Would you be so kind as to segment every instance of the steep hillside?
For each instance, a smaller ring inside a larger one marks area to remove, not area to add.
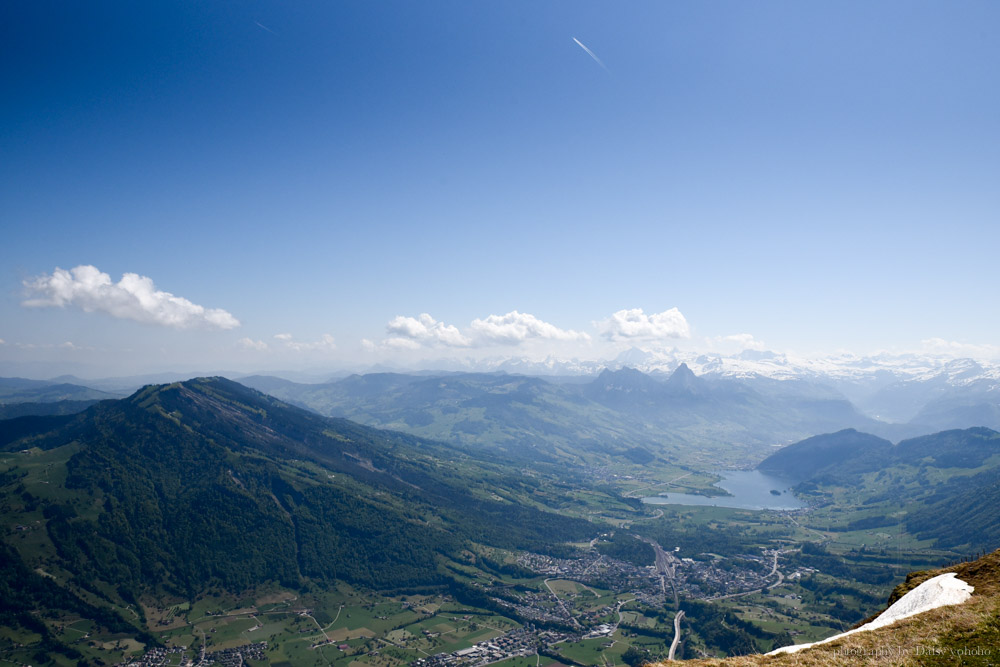
[[[989,548],[1000,540],[1000,434],[988,428],[977,427],[963,430],[952,430],[902,441],[895,445],[870,435],[851,430],[815,437],[783,448],[759,464],[760,470],[798,480],[797,493],[812,498],[813,504],[836,502],[870,509],[872,520],[897,512],[901,512],[910,531],[940,548],[963,548],[968,551]]]
[[[875,630],[857,633],[830,643],[817,646],[792,654],[771,656],[755,655],[715,660],[690,660],[679,663],[693,667],[711,666],[726,667],[799,665],[803,666],[831,667],[848,664],[869,665],[931,666],[946,665],[995,665],[1000,644],[1000,551],[995,551],[974,561],[937,570],[914,572],[894,590],[887,603],[886,607],[923,582],[937,575],[951,572],[975,588],[971,598],[960,605],[941,607]],[[663,667],[673,664],[664,662],[656,666]]]
[[[103,402],[76,416],[40,418],[7,438],[0,473],[4,543],[3,578],[20,582],[23,570],[42,570],[53,575],[20,596],[26,608],[42,607],[43,623],[52,624],[68,612],[109,628],[122,619],[100,620],[92,609],[113,609],[170,596],[190,600],[210,590],[241,591],[271,582],[295,590],[317,583],[330,587],[340,582],[382,591],[455,585],[441,559],[456,557],[470,544],[543,551],[561,541],[580,541],[594,536],[593,524],[538,509],[551,499],[536,481],[493,459],[444,444],[375,429],[301,410],[222,378],[205,378],[171,385],[149,386],[124,400]],[[16,632],[33,632],[23,615],[7,617]],[[136,618],[132,634],[143,632],[142,619]],[[9,433],[9,422],[0,422],[0,432]],[[38,600],[65,599],[54,606]]]
[[[832,471],[838,474],[856,474],[857,470],[868,471],[886,463],[893,444],[887,440],[851,429],[847,429],[834,433],[815,436],[783,448],[757,465],[759,470],[780,475],[789,479],[807,480],[821,474]]]

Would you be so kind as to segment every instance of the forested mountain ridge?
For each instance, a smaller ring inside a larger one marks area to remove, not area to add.
[[[890,525],[894,522],[887,508],[879,519],[879,508],[893,506],[905,517],[907,528],[922,539],[932,540],[941,548],[964,547],[971,550],[988,549],[1000,542],[1000,433],[984,427],[952,430],[905,440],[895,444],[868,434],[850,430],[813,437],[781,449],[758,465],[759,470],[797,480],[795,491],[816,504],[834,500],[872,510],[871,525]]]
[[[782,448],[758,464],[758,469],[803,481],[820,476],[833,476],[843,479],[865,473],[878,472],[889,467],[898,465],[925,466],[942,469],[974,469],[985,465],[993,457],[1000,456],[1000,433],[984,427],[977,427],[961,430],[951,430],[904,440],[895,445],[884,439],[852,429],[816,436]]]
[[[764,451],[776,442],[790,442],[818,433],[850,427],[876,429],[879,423],[859,413],[847,399],[833,390],[802,382],[759,382],[751,384],[734,379],[699,377],[683,364],[663,379],[629,368],[604,371],[586,383],[560,384],[538,377],[500,373],[454,373],[428,377],[387,373],[356,375],[323,384],[298,384],[263,376],[244,378],[241,382],[318,413],[485,449],[504,451],[506,455],[521,458],[559,460],[593,460],[602,456],[619,456],[638,446],[672,462],[689,462],[693,450],[711,449],[719,461],[729,457],[744,461],[747,452]]]
[[[467,543],[543,550],[556,542],[592,538],[593,524],[541,510],[547,500],[535,481],[492,459],[451,446],[315,415],[222,378],[203,378],[180,383],[145,387],[126,399],[102,402],[75,416],[44,419],[35,431],[19,433],[3,447],[10,452],[0,473],[6,542],[15,548],[3,562],[13,578],[18,568],[46,567],[66,594],[88,604],[132,605],[145,597],[175,596],[187,600],[211,588],[238,591],[273,582],[293,589],[315,582],[330,584],[340,581],[381,590],[449,586],[450,579],[439,558],[459,553]],[[511,502],[521,496],[534,502]]]

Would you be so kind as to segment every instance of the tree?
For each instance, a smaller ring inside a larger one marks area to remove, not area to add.
[[[622,660],[630,667],[637,667],[642,664],[650,661],[652,656],[646,649],[641,649],[634,645],[631,645],[622,656]]]

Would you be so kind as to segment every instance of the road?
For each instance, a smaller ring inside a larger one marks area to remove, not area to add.
[[[341,604],[339,608],[336,616],[327,627],[327,629],[331,628],[337,621],[345,605]]]
[[[674,661],[676,650],[680,642],[681,633],[680,628],[680,622],[685,615],[685,611],[678,611],[674,619],[674,626],[675,634],[668,653],[668,661]]]
[[[621,600],[617,602],[615,611],[617,615],[618,619],[614,625],[614,629],[616,632],[622,621],[621,607],[625,604],[632,600]]]
[[[765,588],[770,589],[782,584],[785,576],[778,570],[778,558],[780,551],[776,549],[773,555],[774,559],[772,569],[768,576],[769,577],[776,575],[778,577],[776,581]]]
[[[207,644],[206,636],[203,630],[194,626],[201,633],[202,639],[202,643],[200,649],[198,663],[196,663],[195,667],[199,667],[205,664]]]
[[[549,584],[550,579],[545,579],[544,583],[563,611],[564,615],[578,628],[582,628],[582,627],[575,617],[570,614],[564,602],[555,592]]]
[[[641,493],[646,490],[664,486],[672,485],[674,483],[693,474],[691,471],[687,473],[679,476],[669,481],[663,483],[645,486],[631,491],[622,496],[626,498],[636,497]]]
[[[323,635],[325,639],[328,644],[332,643],[332,641],[324,629],[313,616],[308,614],[303,614],[312,620],[316,625],[319,630]]]
[[[831,541],[831,537],[827,534],[804,525],[800,524],[791,513],[786,513],[787,517],[794,525],[803,530],[811,532],[817,535],[821,538],[820,543],[822,544]]]
[[[732,598],[750,595],[772,589],[782,584],[784,580],[784,576],[778,569],[778,558],[780,554],[794,553],[799,549],[789,549],[783,550],[775,549],[773,552],[773,563],[771,572],[766,577],[778,576],[775,582],[764,587],[742,592],[706,598],[705,601],[712,601]]]

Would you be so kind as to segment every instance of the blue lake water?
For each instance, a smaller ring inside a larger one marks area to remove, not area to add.
[[[721,471],[715,472],[723,478],[716,485],[733,495],[710,497],[679,493],[664,493],[656,496],[643,498],[643,502],[649,504],[664,504],[710,506],[758,510],[766,509],[777,510],[792,510],[808,507],[796,498],[789,489],[795,482],[790,480],[768,475],[756,470],[748,471]],[[772,490],[781,491],[780,495],[771,494]]]

